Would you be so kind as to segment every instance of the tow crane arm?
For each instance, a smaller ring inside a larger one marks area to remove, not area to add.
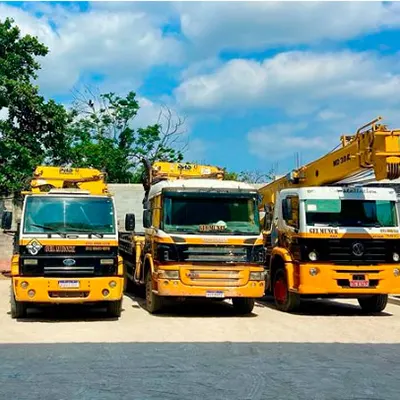
[[[88,191],[91,195],[100,194],[108,194],[108,190],[105,181],[105,174],[96,169],[88,168],[74,168],[64,167],[42,166],[38,166],[35,170],[30,184],[31,188],[31,192],[22,192],[25,194],[47,192],[53,189],[71,189]]]
[[[354,135],[341,135],[341,143],[339,148],[308,164],[292,171],[287,175],[260,188],[260,192],[263,198],[262,205],[273,205],[275,201],[275,194],[282,189],[300,187],[329,185],[367,169],[373,169],[377,180],[387,179],[392,180],[400,177],[400,130],[390,130],[379,122],[383,118],[379,117],[358,129]]]
[[[164,180],[189,179],[217,179],[222,180],[224,176],[224,170],[218,167],[214,166],[185,163],[163,162],[156,162],[151,164],[149,160],[143,158],[142,161],[145,168],[142,181],[145,192],[145,200],[152,185]]]

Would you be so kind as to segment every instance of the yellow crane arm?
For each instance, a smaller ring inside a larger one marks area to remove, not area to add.
[[[386,126],[378,123],[383,118],[379,117],[358,129],[354,135],[342,135],[340,148],[327,154],[316,160],[291,172],[287,175],[266,185],[259,190],[263,198],[262,205],[273,205],[275,201],[275,194],[282,189],[286,188],[329,185],[367,169],[373,169],[377,180],[387,179],[392,180],[400,177],[400,130],[388,130]]]
[[[97,194],[108,194],[108,190],[105,181],[105,174],[96,169],[90,168],[75,168],[48,166],[38,166],[33,173],[33,178],[30,183],[31,192],[23,192],[23,194],[36,193],[42,193],[47,192],[51,189],[77,189],[89,191],[92,195]]]

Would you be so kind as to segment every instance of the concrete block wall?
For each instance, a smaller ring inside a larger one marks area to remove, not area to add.
[[[115,201],[117,214],[118,218],[118,224],[119,230],[123,231],[125,222],[125,214],[130,213],[134,213],[136,218],[136,232],[143,232],[143,223],[142,218],[143,210],[143,206],[142,202],[144,197],[144,190],[142,184],[108,184],[109,191],[114,194]]]

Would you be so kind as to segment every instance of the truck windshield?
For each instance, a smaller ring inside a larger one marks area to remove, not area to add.
[[[114,214],[114,209],[112,200],[108,198],[98,198],[56,197],[31,197],[27,198],[25,211],[23,233],[49,233],[53,232],[72,233],[92,233],[111,234],[115,233]]]
[[[167,232],[179,232],[207,234],[230,234],[243,235],[247,234],[258,235],[260,232],[258,209],[256,205],[256,198],[247,196],[243,197],[222,196],[214,194],[198,195],[178,194],[170,197],[166,196],[164,199],[163,216],[164,230]]]
[[[312,226],[319,225],[339,226],[348,227],[357,227],[361,226],[370,227],[397,227],[396,203],[393,201],[357,200],[305,200],[306,220],[307,224]]]

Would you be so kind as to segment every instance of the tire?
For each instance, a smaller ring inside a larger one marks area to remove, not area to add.
[[[242,315],[250,314],[252,311],[254,307],[255,302],[254,298],[245,298],[235,297],[237,298],[232,298],[232,301],[234,309],[237,314]]]
[[[298,309],[300,305],[300,296],[296,293],[290,292],[288,289],[288,285],[287,281],[286,272],[283,268],[279,268],[276,272],[273,281],[273,288],[272,288],[275,304],[278,310],[286,312],[292,312]]]
[[[358,298],[358,300],[359,304],[363,311],[363,312],[370,313],[377,313],[381,312],[385,309],[388,302],[388,295],[372,295],[374,296],[362,297]]]
[[[164,303],[164,302],[162,297],[155,294],[152,290],[152,277],[151,270],[147,271],[146,280],[145,291],[146,307],[147,311],[151,314],[156,314],[160,312],[163,307]]]
[[[27,304],[23,302],[20,302],[15,299],[15,296],[12,285],[11,288],[10,302],[11,306],[11,318],[14,319],[22,318],[26,317],[27,311]]]
[[[122,299],[120,300],[107,302],[106,309],[107,315],[111,318],[118,318],[121,316],[122,306]]]

